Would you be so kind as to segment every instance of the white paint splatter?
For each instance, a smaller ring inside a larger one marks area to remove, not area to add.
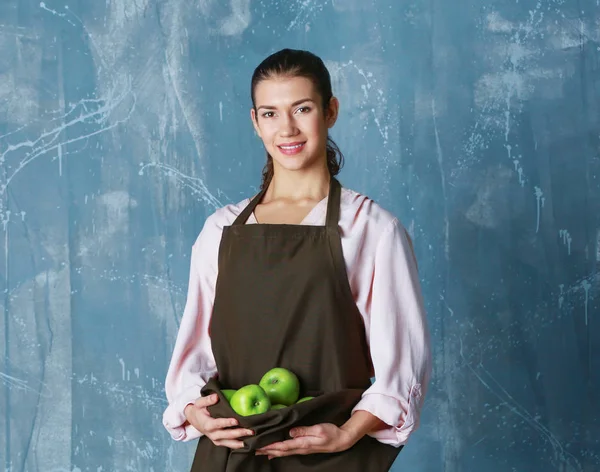
[[[431,103],[432,116],[436,145],[436,152],[441,183],[442,191],[442,200],[444,208],[444,252],[446,261],[449,261],[449,247],[450,243],[448,210],[447,205],[446,183],[442,148],[437,125],[435,104],[435,100],[433,97]]]
[[[4,162],[13,161],[5,181],[0,180],[0,197],[4,194],[11,183],[26,167],[40,157],[57,152],[62,147],[83,141],[112,129],[129,120],[135,108],[135,100],[134,96],[126,115],[121,119],[110,116],[124,103],[131,92],[131,82],[127,88],[114,90],[109,96],[101,99],[83,99],[73,104],[68,104],[68,111],[49,123],[49,128],[34,138],[27,138],[11,143],[6,142],[0,155],[0,160]],[[92,131],[61,140],[62,136],[68,136],[71,129],[82,125],[92,127]],[[3,199],[0,199],[0,216],[4,209],[2,205]],[[63,157],[71,153],[62,153]],[[32,127],[36,124],[32,123]]]
[[[581,278],[574,282],[569,286],[565,292],[565,294],[574,294],[580,291],[581,287],[588,284],[592,285],[600,283],[600,272],[596,272],[592,274]]]
[[[537,66],[535,62],[542,57],[544,48],[540,48],[538,41],[547,42],[552,35],[548,33],[553,26],[553,22],[545,20],[545,9],[550,10],[549,6],[538,1],[533,9],[529,10],[527,18],[521,21],[507,21],[498,11],[492,11],[486,16],[484,26],[486,30],[495,35],[508,36],[508,40],[497,41],[493,38],[491,44],[485,50],[492,68],[490,72],[482,75],[476,83],[474,93],[475,104],[488,125],[492,125],[503,131],[505,144],[509,143],[511,131],[514,126],[514,117],[520,113],[524,103],[536,94],[545,98],[561,97],[564,92],[564,78],[577,72],[569,62],[552,69]],[[522,188],[526,182],[521,158],[513,161]]]
[[[564,302],[564,284],[560,284],[559,287],[560,291],[558,300],[559,304],[559,309],[563,307],[562,306]]]
[[[145,169],[153,167],[158,169],[169,177],[174,178],[176,182],[189,189],[213,208],[216,209],[224,205],[222,202],[210,192],[202,179],[195,177],[189,176],[170,166],[159,163],[140,164],[139,175],[144,175]]]
[[[65,5],[65,11],[68,13],[60,13],[57,11],[46,7],[44,2],[40,3],[40,7],[56,16],[61,18],[67,22],[72,26],[76,26],[76,24],[67,17],[70,16],[75,18],[81,27],[88,37],[91,45],[97,54],[97,58],[98,58],[103,69],[107,69],[107,64],[103,54],[107,49],[100,48],[96,41],[96,38],[91,33],[88,29],[83,21],[71,10],[70,10],[68,5]],[[138,2],[127,2],[131,4],[138,5]]]
[[[519,182],[522,188],[524,187],[525,181],[523,174],[523,169],[520,163],[520,159],[522,156],[518,154],[518,158],[513,158],[512,153],[512,145],[508,144],[508,134],[505,137],[506,144],[504,145],[507,150],[508,159],[512,161],[514,168],[518,175]],[[509,128],[507,122],[507,131]]]
[[[572,239],[570,233],[565,229],[560,229],[559,232],[559,237],[563,239],[562,240],[564,245],[567,245],[568,249],[568,254],[571,255],[571,245]]]
[[[345,62],[339,62],[328,60],[323,60],[331,74],[332,86],[336,95],[343,97],[344,103],[350,108],[358,108],[364,111],[361,115],[365,124],[365,129],[367,129],[366,124],[370,115],[372,115],[373,122],[376,126],[385,146],[389,145],[389,125],[383,121],[388,121],[386,116],[388,110],[387,99],[383,90],[378,85],[378,81],[373,72],[367,71],[352,60]],[[362,80],[359,86],[363,92],[361,100],[353,91],[355,85],[351,83],[351,78],[346,72],[346,68],[354,71]],[[428,106],[428,116],[430,116],[431,110],[429,101]]]
[[[520,164],[520,160],[518,159],[513,159],[514,168],[518,175],[518,179],[521,186],[522,187],[524,187],[525,181],[525,179],[523,175],[523,169],[521,165]]]
[[[305,24],[318,13],[322,12],[324,7],[325,2],[318,0],[299,0],[295,2],[289,2],[288,5],[293,8],[294,7],[298,7],[298,10],[296,16],[290,23],[287,29],[291,29],[299,25],[303,25]]]
[[[535,187],[535,193],[537,204],[537,216],[536,229],[536,233],[540,232],[539,231],[540,224],[541,210],[544,206],[545,201],[545,197],[543,195],[542,189],[536,186]]]
[[[121,358],[119,358],[119,363],[121,364],[122,374],[122,380],[125,380],[126,376],[126,372],[125,363],[123,359]]]
[[[585,309],[585,325],[588,326],[588,310],[589,294],[589,290],[591,286],[590,282],[586,279],[582,281],[581,285],[585,293],[584,307]]]
[[[0,215],[3,226],[3,230],[6,231],[7,231],[8,224],[10,221],[11,212],[10,210],[6,210],[3,215],[1,213]]]
[[[34,393],[34,395],[48,398],[52,398],[51,392],[47,389],[47,385],[42,382],[40,382],[42,388],[39,390],[30,386],[31,382],[29,379],[20,378],[15,376],[10,375],[4,372],[0,371],[0,380],[4,385],[12,390],[20,390],[24,392]]]
[[[45,2],[40,2],[40,4],[39,5],[41,9],[45,10],[54,15],[62,18],[73,26],[75,26],[75,23],[74,23],[69,19],[65,13],[60,13],[57,11],[46,6]]]
[[[4,232],[4,267],[4,293],[7,293],[9,289],[9,259],[10,261],[9,252],[9,235],[8,224],[10,220],[11,211],[7,210],[4,216],[1,211],[0,212],[0,219],[2,219],[3,228]],[[2,205],[0,205],[0,210],[2,209]],[[1,198],[0,202],[2,202]]]
[[[345,12],[351,11],[356,12],[360,10],[368,10],[372,7],[370,3],[363,0],[332,0],[333,7],[336,11]]]

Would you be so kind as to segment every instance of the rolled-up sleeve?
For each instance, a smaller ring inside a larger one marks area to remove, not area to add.
[[[201,396],[201,389],[216,372],[216,365],[212,350],[209,333],[209,326],[213,303],[216,270],[210,258],[214,255],[216,239],[211,227],[211,223],[208,219],[201,233],[192,247],[187,298],[165,382],[165,389],[168,405],[163,414],[163,424],[173,439],[184,442],[199,438],[203,435],[188,422],[184,414],[185,407],[189,404],[193,404],[197,398]]]
[[[394,219],[382,233],[377,244],[373,271],[370,278],[368,320],[367,332],[375,379],[371,387],[367,389],[353,411],[365,410],[376,416],[390,427],[368,434],[381,442],[398,447],[406,443],[410,434],[418,428],[432,367],[429,330],[420,286],[417,263],[409,235],[398,219]]]

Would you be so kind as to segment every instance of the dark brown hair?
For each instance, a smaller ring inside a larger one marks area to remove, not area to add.
[[[253,74],[251,84],[251,97],[253,107],[256,111],[255,96],[255,88],[260,81],[275,77],[305,77],[311,80],[322,99],[323,110],[326,110],[333,95],[330,74],[322,60],[311,52],[286,48],[271,55],[258,65]],[[338,174],[344,164],[344,157],[336,143],[328,135],[326,148],[327,164],[329,172],[332,177]],[[267,151],[267,161],[263,169],[262,176],[261,191],[268,185],[273,177],[273,163],[272,158]]]

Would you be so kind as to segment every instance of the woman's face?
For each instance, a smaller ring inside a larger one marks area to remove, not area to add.
[[[273,165],[276,172],[280,169],[291,171],[308,170],[324,166],[326,162],[326,149],[328,130],[336,121],[338,109],[337,99],[333,98],[330,103],[326,115],[322,107],[322,99],[310,79],[303,77],[277,77],[264,80],[258,83],[255,89],[255,109],[251,109],[251,115],[256,132],[262,140],[266,149],[273,159]]]

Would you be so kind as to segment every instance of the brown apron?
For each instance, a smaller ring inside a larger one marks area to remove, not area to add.
[[[340,426],[350,418],[351,411],[371,383],[372,366],[361,315],[353,298],[346,272],[338,224],[340,209],[341,185],[335,178],[331,178],[325,226],[273,224],[244,224],[267,190],[262,190],[239,215],[232,225],[224,227],[218,257],[219,268],[210,332],[218,374],[202,389],[202,396],[218,393],[220,402],[208,408],[212,416],[218,418],[237,418],[240,426],[254,430],[255,435],[243,439],[245,447],[237,450],[215,445],[206,436],[200,437],[191,472],[341,472],[388,472],[402,448],[384,444],[366,435],[351,448],[342,452],[287,456],[270,460],[265,456],[253,454],[255,450],[271,443],[291,439],[288,433],[292,427],[328,423]],[[301,381],[300,397],[309,395],[317,398],[286,408],[246,417],[235,414],[220,389],[237,389],[248,384],[258,384],[264,373],[275,367],[284,367],[294,372]]]

